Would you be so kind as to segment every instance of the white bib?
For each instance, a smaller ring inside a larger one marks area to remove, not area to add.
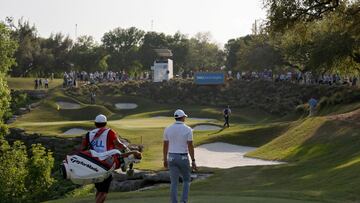
[[[90,145],[91,145],[93,150],[99,153],[105,152],[108,151],[107,146],[107,139],[108,133],[110,130],[111,129],[106,129],[101,135],[94,139],[94,137],[96,134],[100,129],[100,128],[96,129],[95,129],[89,132],[89,139]]]

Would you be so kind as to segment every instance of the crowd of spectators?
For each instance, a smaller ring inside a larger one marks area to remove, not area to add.
[[[77,86],[79,81],[84,82],[88,84],[92,84],[104,82],[119,82],[131,80],[146,80],[150,79],[150,75],[149,72],[145,72],[140,74],[135,74],[131,75],[125,71],[117,72],[110,71],[102,72],[98,71],[94,72],[78,71],[72,71],[68,72],[65,72],[63,76],[64,81],[63,84],[64,87],[75,87]]]
[[[34,81],[34,89],[41,89],[43,88],[48,89],[49,87],[49,82],[48,78],[43,79],[41,78],[36,78]]]
[[[225,75],[226,75],[227,79],[234,80],[243,80],[247,81],[260,80],[264,80],[277,82],[281,82],[286,81],[300,84],[304,84],[308,85],[313,84],[340,85],[358,86],[358,76],[341,75],[337,74],[325,74],[317,75],[310,72],[301,73],[300,71],[288,71],[276,73],[271,70],[265,70],[263,71],[249,71],[237,72],[227,71]],[[125,71],[116,72],[110,71],[102,72],[98,71],[94,72],[78,71],[72,71],[70,72],[65,72],[63,76],[64,81],[63,86],[66,87],[76,87],[79,81],[89,84],[99,83],[104,82],[121,82],[131,80],[151,80],[151,72],[145,72],[138,74],[133,74],[131,75]],[[189,79],[193,79],[195,73],[192,71],[185,72],[183,71],[173,76],[177,78]],[[41,78],[40,81],[36,87],[41,87]]]
[[[246,81],[255,80],[265,80],[277,82],[281,82],[286,81],[301,84],[308,84],[306,85],[315,84],[337,85],[341,85],[358,86],[358,76],[352,75],[326,74],[313,74],[309,72],[302,73],[298,71],[290,71],[278,73],[273,73],[272,70],[266,70],[262,71],[254,72],[256,71],[238,72],[234,75],[231,70],[227,72],[227,77],[232,79],[241,80],[248,80]]]

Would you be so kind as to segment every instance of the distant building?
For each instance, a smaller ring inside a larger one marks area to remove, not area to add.
[[[153,76],[153,82],[158,82],[167,81],[173,78],[173,61],[170,59],[168,58],[172,57],[172,53],[171,50],[167,49],[155,49],[156,54],[157,52],[158,60],[157,58],[154,62],[154,64],[151,68]]]

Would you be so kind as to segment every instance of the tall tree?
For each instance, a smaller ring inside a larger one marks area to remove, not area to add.
[[[154,49],[166,48],[170,48],[169,47],[166,35],[163,33],[151,32],[147,32],[144,36],[141,43],[141,47],[139,49],[139,57],[142,64],[144,68],[150,69],[151,66],[154,61],[157,57],[156,53],[155,53]]]
[[[19,47],[16,52],[15,55],[17,63],[15,67],[14,65],[11,70],[11,74],[15,76],[24,76],[35,68],[35,63],[36,57],[38,57],[41,51],[39,40],[37,35],[37,31],[34,25],[30,25],[30,21],[25,21],[21,18],[15,26],[13,21],[8,22],[13,29],[12,34],[12,38],[18,42]]]
[[[322,18],[326,14],[333,11],[338,8],[341,4],[345,4],[349,1],[343,0],[265,0],[264,3],[268,10],[268,18],[271,24],[271,28],[278,31],[282,30],[283,31],[292,26],[295,22],[300,21],[310,21]]]
[[[72,70],[73,66],[70,60],[70,52],[73,45],[73,43],[69,36],[64,36],[64,35],[60,33],[55,33],[57,34],[52,34],[49,38],[42,40],[41,41],[41,48],[49,53],[53,63],[50,65],[44,64],[43,65],[41,60],[38,60],[36,64],[34,64],[38,67],[37,71],[41,73],[41,75],[47,75],[51,73],[63,73],[61,72]]]
[[[302,71],[312,71],[321,73],[328,72],[351,72],[352,70],[359,70],[359,62],[357,62],[357,50],[359,50],[359,41],[358,34],[353,35],[348,29],[348,22],[336,13],[331,13],[324,19],[314,22],[297,22],[276,40],[284,56],[288,63],[295,67],[297,67]],[[342,62],[346,62],[347,66],[339,66]]]
[[[167,40],[169,45],[169,47],[172,51],[173,55],[172,59],[174,60],[174,70],[176,73],[181,72],[187,69],[191,64],[189,64],[189,59],[190,45],[188,37],[186,35],[179,33],[181,32],[177,32],[172,36],[167,36]]]
[[[127,29],[117,28],[104,34],[102,39],[103,45],[110,55],[109,62],[109,69],[115,70],[128,69],[131,65],[137,58],[137,52],[140,45],[141,41],[144,36],[144,31],[138,29],[134,27],[131,27]]]
[[[268,9],[268,28],[275,44],[281,51],[288,64],[298,68],[303,71],[312,71],[321,73],[328,72],[352,72],[355,70],[359,72],[360,56],[360,31],[359,27],[360,19],[360,1],[336,0],[326,0],[322,1],[312,0],[299,0],[295,1],[283,0],[266,0],[265,2]]]
[[[6,82],[6,76],[10,67],[15,64],[15,59],[13,56],[17,47],[17,43],[11,38],[10,29],[0,22],[0,190],[1,202],[7,203],[20,202],[41,202],[47,194],[49,189],[53,182],[53,178],[51,176],[51,171],[53,167],[54,160],[51,153],[47,151],[41,145],[33,145],[30,151],[32,156],[28,155],[26,147],[21,142],[17,141],[11,146],[3,137],[6,131],[3,121],[4,112],[8,111],[10,97],[8,88]]]
[[[281,54],[271,43],[267,35],[255,35],[257,36],[252,36],[245,41],[242,40],[241,47],[237,53],[237,61],[236,70],[242,70],[261,71],[267,69],[275,70],[283,66],[284,66],[283,56]]]
[[[9,71],[10,67],[16,64],[13,55],[15,52],[17,47],[17,43],[13,40],[12,40],[10,31],[4,24],[0,22],[0,124],[1,124],[4,114],[8,109],[9,107],[10,93],[7,86],[6,79],[7,72]]]
[[[192,70],[219,70],[222,65],[223,67],[225,57],[223,51],[220,49],[218,45],[212,42],[211,41],[211,34],[209,33],[197,33],[194,37],[190,39],[189,44],[189,50],[188,67]]]
[[[71,54],[71,63],[74,64],[74,69],[81,70],[90,70],[95,71],[98,67],[99,60],[101,60],[102,56],[99,56],[99,51],[98,46],[95,42],[92,36],[80,36],[74,44],[74,45],[71,49],[70,56]]]
[[[247,36],[236,38],[238,39],[231,39],[226,43],[224,47],[224,51],[226,55],[226,61],[225,63],[227,68],[231,70],[235,68],[238,68],[238,64],[237,64],[239,59],[238,58],[239,54],[238,53],[240,50],[245,49],[249,46],[252,40],[253,36],[251,35],[247,35]]]

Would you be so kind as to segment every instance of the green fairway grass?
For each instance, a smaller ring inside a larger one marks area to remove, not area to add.
[[[194,142],[196,146],[207,143],[222,142],[246,146],[259,147],[255,151],[248,153],[246,156],[264,159],[287,161],[284,165],[269,166],[238,167],[224,170],[207,168],[200,168],[200,170],[215,173],[209,179],[192,182],[191,189],[191,202],[287,202],[291,203],[302,202],[355,202],[360,201],[360,177],[358,173],[360,169],[360,133],[358,126],[353,123],[331,119],[326,116],[335,113],[322,111],[318,117],[307,118],[290,115],[284,118],[273,116],[259,110],[244,107],[232,109],[233,113],[230,119],[231,128],[226,128],[216,131],[194,131]],[[208,124],[222,126],[223,120],[221,112],[222,107],[196,105],[170,104],[162,104],[142,97],[117,94],[113,95],[97,94],[96,104],[89,104],[88,95],[71,96],[58,87],[49,93],[49,97],[43,100],[40,107],[21,117],[9,127],[18,127],[30,132],[40,133],[44,136],[55,136],[64,137],[63,132],[72,128],[92,129],[94,116],[100,113],[108,116],[108,125],[116,131],[122,137],[128,139],[133,143],[144,145],[143,161],[135,167],[141,169],[162,170],[162,136],[164,128],[174,122],[172,115],[175,109],[182,108],[191,117],[215,119],[213,120],[193,120],[189,119],[185,122],[192,127],[201,124]],[[118,193],[110,193],[108,202],[168,202],[168,187],[162,187],[140,192]],[[93,201],[92,190],[79,188],[73,195],[68,194],[69,199],[61,199],[54,202],[86,202]],[[72,102],[80,105],[81,109],[57,109],[56,101]],[[357,109],[359,104],[354,104],[333,107],[333,112],[341,113]],[[130,110],[115,110],[115,103],[138,103],[138,108]]]
[[[8,85],[10,89],[19,90],[34,90],[35,83],[34,82],[36,78],[24,78],[8,77],[7,79]],[[57,87],[61,85],[63,81],[62,79],[58,79],[50,80],[49,78],[49,89],[52,89]],[[46,90],[45,88],[40,89],[42,90]],[[44,83],[43,86],[44,87]]]
[[[270,203],[316,203],[316,201],[296,200],[276,198],[272,198],[250,197],[232,196],[218,195],[214,195],[211,194],[207,195],[191,195],[190,199],[191,203],[207,203],[211,202],[224,203],[232,203],[236,202],[237,203]],[[131,198],[125,198],[121,196],[110,194],[106,202],[111,203],[169,203],[169,198],[163,195],[159,197],[155,196],[155,197],[149,196],[151,197],[136,197],[136,194],[133,193]],[[71,199],[67,199],[59,201],[53,201],[59,203],[68,202],[70,201],[76,203],[82,203],[94,201],[94,198],[88,198],[84,199],[80,199],[76,200]]]

